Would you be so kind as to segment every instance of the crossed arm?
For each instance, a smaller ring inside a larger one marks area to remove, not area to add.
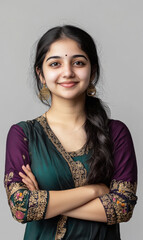
[[[93,185],[88,185],[72,189],[67,190],[55,191],[49,191],[49,199],[47,208],[45,218],[46,219],[56,216],[60,214],[75,218],[94,221],[107,222],[107,219],[103,205],[98,197],[99,197],[110,192],[107,186],[103,184],[91,184]],[[24,174],[20,172],[19,175],[21,176],[22,180],[31,191],[39,189],[38,184],[31,170],[29,165],[22,167],[25,173],[26,174]]]
[[[21,177],[21,181],[19,182],[12,181],[14,175],[13,171],[5,175],[5,184],[9,203],[13,217],[18,221],[22,223],[35,220],[48,219],[54,217],[58,215],[63,215],[75,218],[92,221],[107,222],[108,225],[127,221],[131,218],[135,204],[136,204],[137,198],[135,194],[136,192],[136,182],[132,183],[128,181],[116,180],[112,180],[110,186],[110,193],[108,188],[103,184],[93,184],[71,189],[65,190],[55,191],[39,190],[37,182],[29,166],[27,165],[22,167],[25,173],[19,172],[19,176]]]
[[[7,146],[5,184],[9,203],[13,217],[19,222],[24,223],[35,220],[47,219],[59,215],[64,215],[75,218],[94,221],[107,222],[107,224],[113,224],[128,221],[131,217],[137,200],[136,191],[137,169],[135,153],[131,136],[126,126],[118,121],[114,121],[114,129],[110,132],[114,131],[114,136],[112,136],[114,147],[114,175],[110,185],[110,191],[104,184],[94,184],[66,190],[56,191],[39,190],[37,182],[28,165],[22,167],[25,174],[18,173],[21,169],[22,164],[26,164],[29,163],[29,155],[27,139],[19,127],[15,126],[11,129],[8,137]],[[24,155],[25,163],[23,159],[23,150],[24,148]]]
[[[136,204],[137,198],[135,194],[136,190],[136,183],[133,183],[125,181],[120,181],[112,180],[110,187],[110,193],[108,187],[103,184],[93,184],[80,187],[72,189],[56,191],[49,191],[49,197],[45,215],[45,219],[49,219],[58,215],[64,215],[70,217],[86,220],[92,221],[105,222],[110,225],[117,223],[124,222],[128,221],[131,218],[135,204]],[[31,192],[37,192],[33,190],[38,190],[38,184],[31,170],[29,165],[22,167],[25,173],[25,174],[20,172],[19,174],[21,177],[23,182]]]
[[[70,211],[68,211],[62,214],[64,215],[75,218],[86,220],[102,222],[107,222],[107,219],[104,208],[99,198],[97,197],[96,199],[92,200],[89,202],[77,208]]]
[[[5,177],[5,185],[9,203],[13,217],[19,222],[24,223],[35,220],[47,219],[59,215],[64,215],[75,218],[94,221],[107,222],[107,224],[113,224],[128,221],[131,217],[137,200],[136,193],[137,167],[135,154],[132,140],[129,131],[123,124],[118,121],[114,121],[115,129],[115,136],[112,136],[114,144],[114,175],[110,185],[110,190],[103,184],[94,184],[66,190],[55,191],[39,190],[37,182],[28,165],[29,161],[29,154],[27,140],[23,131],[16,126],[12,128],[9,134],[7,144],[6,166]],[[20,173],[22,164],[27,165],[22,167],[25,174]],[[23,150],[24,148],[24,156],[23,154]]]

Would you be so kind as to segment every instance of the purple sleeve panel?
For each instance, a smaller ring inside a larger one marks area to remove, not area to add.
[[[49,192],[45,190],[38,190],[30,191],[27,187],[22,181],[22,179],[19,175],[19,171],[24,173],[22,169],[22,165],[30,164],[29,152],[28,143],[28,139],[23,130],[19,125],[13,125],[10,129],[7,137],[6,152],[5,178],[4,181],[8,199],[8,202],[13,216],[15,220],[19,222],[24,223],[32,221],[44,219],[45,217],[49,196]]]
[[[110,124],[109,126],[110,130],[111,138],[113,142],[113,147],[114,167],[114,172],[113,179],[115,179],[117,181],[124,181],[133,182],[131,183],[137,182],[137,168],[136,157],[133,143],[131,135],[129,130],[126,125],[122,122],[118,120],[110,120]]]
[[[137,201],[136,191],[137,183],[137,166],[135,152],[133,143],[131,135],[129,130],[126,125],[122,122],[117,120],[110,120],[110,124],[109,126],[110,130],[110,134],[113,144],[113,152],[114,168],[114,172],[110,186],[110,192],[100,197],[101,202],[105,210],[108,225],[116,224],[117,223],[129,221],[132,216],[134,207]]]
[[[17,125],[13,125],[10,129],[7,137],[6,150],[6,156],[5,171],[5,175],[11,173],[9,172],[13,172],[14,174],[14,178],[13,176],[12,182],[21,182],[21,178],[19,175],[19,173],[20,171],[24,173],[22,169],[22,165],[30,164],[29,152],[28,147],[28,140],[24,133],[22,128],[21,127]],[[8,185],[11,183],[10,181]]]

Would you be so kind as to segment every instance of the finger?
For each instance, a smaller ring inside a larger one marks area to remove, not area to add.
[[[30,166],[27,164],[26,167],[27,168],[29,172],[29,176],[28,176],[31,180],[35,186],[37,191],[38,189],[39,191],[39,187],[36,179],[34,175],[31,170]],[[28,175],[28,174],[27,173],[27,175]]]
[[[28,166],[26,165],[27,166],[26,168],[23,164],[22,168],[26,174],[31,180],[35,186],[37,190],[39,189],[38,184],[35,177],[32,172],[30,168],[30,170],[27,169]],[[29,167],[30,167],[30,166],[29,165]]]
[[[35,181],[35,177],[30,169],[29,171],[23,164],[22,168],[23,170],[30,179],[34,182]]]
[[[37,181],[35,181],[34,184],[36,188],[36,190],[39,190],[39,187]]]
[[[26,167],[31,173],[32,178],[33,176],[32,181],[34,182],[34,186],[35,185],[37,190],[39,190],[38,182],[37,181],[33,173],[32,172],[29,164],[27,164]]]
[[[29,190],[38,190],[39,188],[38,189],[36,185],[35,187],[35,185],[32,181],[31,179],[21,172],[19,172],[19,174],[21,177],[23,182],[25,183]]]
[[[22,179],[24,179],[27,183],[32,184],[34,185],[33,181],[27,176],[24,174],[20,172],[19,171],[19,175],[20,175]]]
[[[31,169],[28,163],[26,166],[27,169],[31,171]]]
[[[30,191],[32,191],[36,190],[35,186],[32,184],[29,183],[29,181],[28,183],[26,179],[22,179],[22,180],[26,185]]]
[[[29,164],[27,164],[26,167],[32,174],[33,176],[32,182],[33,181],[36,188],[38,191],[39,187],[38,184],[34,175],[32,172]]]
[[[23,178],[25,178],[27,176],[21,172],[19,172],[19,175]]]

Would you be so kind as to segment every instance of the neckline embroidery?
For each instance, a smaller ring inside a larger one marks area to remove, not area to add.
[[[83,186],[86,180],[87,176],[87,171],[83,164],[79,161],[77,161],[75,162],[72,158],[71,154],[65,151],[65,150],[61,143],[52,130],[49,125],[45,117],[43,116],[39,116],[41,117],[36,118],[36,120],[43,128],[48,137],[56,148],[61,154],[67,163],[70,169],[75,186],[76,187],[78,187]],[[55,237],[55,240],[59,240],[63,238],[66,232],[66,228],[65,225],[68,218],[64,216],[61,216],[61,217],[57,224],[57,229]],[[79,152],[83,154],[82,155],[86,152],[84,151],[82,153],[80,148]],[[78,152],[73,152],[74,155],[78,154],[76,153]],[[81,148],[84,150],[84,146]],[[86,148],[89,152],[89,147],[88,149]]]
[[[56,148],[61,154],[68,164],[75,184],[75,187],[78,187],[84,185],[85,179],[86,181],[87,171],[83,164],[79,161],[77,161],[75,162],[72,157],[68,152],[67,153],[59,140],[51,129],[49,125],[46,120],[46,119],[43,115],[37,118],[36,117],[36,121],[40,123],[40,124],[43,128],[48,137]],[[89,152],[89,148],[85,150],[88,150]],[[76,152],[73,153],[76,155]],[[84,150],[84,153],[82,155],[86,152]]]
[[[62,144],[51,128],[46,118],[47,117],[42,116],[44,115],[40,116],[38,119],[37,117],[38,122],[40,119],[40,124],[42,120],[43,124],[40,125],[44,125],[44,129],[46,127],[48,129],[47,134],[49,131],[50,136],[52,136],[52,137],[59,147],[59,149],[60,147],[62,151],[64,151],[72,157],[81,156],[85,154],[88,154],[90,149],[91,149],[91,146],[87,146],[86,142],[80,149],[79,149],[75,151],[66,151]]]

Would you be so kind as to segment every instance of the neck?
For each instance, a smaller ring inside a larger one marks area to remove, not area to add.
[[[65,125],[65,126],[69,126],[72,128],[77,128],[85,122],[86,118],[85,109],[84,111],[85,101],[85,95],[82,95],[84,96],[74,99],[65,99],[59,98],[55,96],[52,99],[52,103],[50,108],[47,113],[47,118],[53,122],[54,122]]]

